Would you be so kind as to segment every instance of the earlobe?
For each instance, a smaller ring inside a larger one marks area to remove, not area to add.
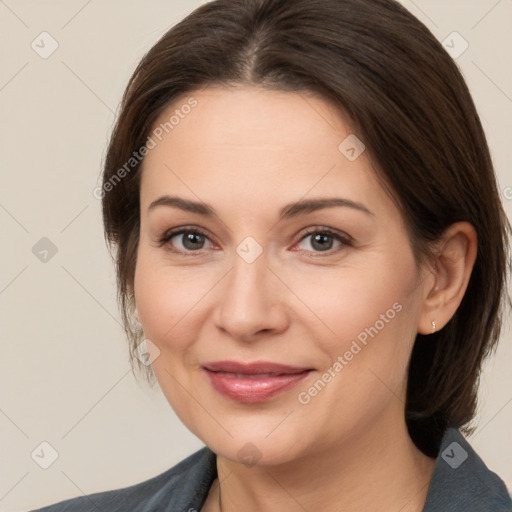
[[[423,305],[418,324],[418,333],[423,334],[431,334],[440,330],[446,325],[453,316],[461,303],[467,288],[477,255],[477,237],[476,232],[472,225],[467,222],[460,222],[452,225],[446,230],[441,239],[437,250],[433,273],[435,286],[429,290],[425,289]],[[430,281],[425,280],[425,286],[432,286]]]

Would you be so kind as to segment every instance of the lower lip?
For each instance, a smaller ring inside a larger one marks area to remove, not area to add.
[[[214,372],[206,369],[202,369],[207,375],[213,387],[224,396],[239,402],[251,403],[262,402],[267,400],[293,387],[308,376],[311,370],[306,370],[303,372],[299,373],[260,377],[256,376],[249,376],[242,378],[234,374]]]

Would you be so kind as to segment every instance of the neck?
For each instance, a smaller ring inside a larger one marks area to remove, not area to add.
[[[397,426],[396,421],[388,423],[380,421],[340,442],[338,446],[330,446],[328,450],[316,451],[278,466],[255,466],[249,467],[217,455],[218,480],[214,482],[204,510],[226,512],[243,510],[247,512],[297,512],[307,510],[321,510],[325,512],[361,512],[370,510],[412,512],[422,512],[435,462],[417,449],[408,434],[405,422]]]

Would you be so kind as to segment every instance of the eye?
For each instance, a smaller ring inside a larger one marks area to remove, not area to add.
[[[196,228],[179,228],[177,229],[168,231],[159,239],[158,244],[159,247],[166,245],[172,252],[181,253],[189,253],[198,252],[205,248],[205,244],[209,239],[206,234]]]
[[[310,239],[309,244],[313,252],[336,252],[346,246],[352,246],[350,237],[338,233],[326,228],[315,228],[308,231],[305,236],[302,237],[300,243],[302,243],[306,240]],[[338,242],[337,249],[332,249],[335,242]],[[311,249],[304,249],[307,251],[311,251]]]
[[[212,246],[211,242],[207,235],[201,230],[197,228],[180,227],[166,232],[158,241],[158,247],[166,246],[166,248],[172,252],[188,256],[193,256],[197,253],[200,254],[208,242]],[[311,248],[301,249],[307,252],[322,253],[329,253],[337,252],[347,246],[352,246],[352,238],[327,228],[311,228],[300,240],[299,245],[310,238],[309,244]],[[338,244],[337,248],[332,249],[336,241]]]

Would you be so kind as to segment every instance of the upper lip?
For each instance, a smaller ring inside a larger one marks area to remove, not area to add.
[[[261,374],[277,374],[275,375],[300,373],[312,369],[310,368],[293,366],[265,361],[258,362],[244,363],[232,361],[217,361],[204,364],[203,367],[210,371],[219,372],[224,372],[238,374],[256,375]]]

